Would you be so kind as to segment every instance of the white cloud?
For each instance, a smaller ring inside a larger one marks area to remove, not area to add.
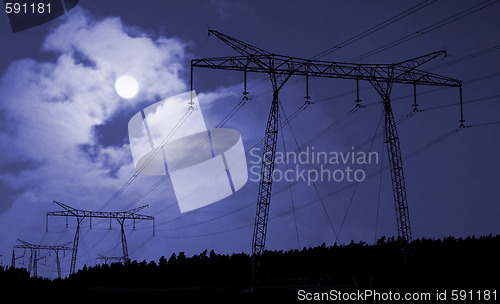
[[[99,209],[135,172],[129,145],[115,146],[102,146],[97,132],[122,113],[135,113],[156,102],[187,91],[188,87],[183,77],[189,63],[185,59],[187,44],[181,40],[148,36],[136,28],[131,29],[123,24],[119,18],[96,19],[80,9],[74,9],[44,40],[42,50],[56,55],[54,60],[45,62],[34,59],[23,59],[12,63],[0,80],[0,114],[5,121],[0,120],[0,148],[3,152],[0,164],[9,164],[9,172],[0,172],[0,183],[17,191],[9,209],[0,214],[0,254],[9,255],[17,238],[34,243],[59,244],[73,240],[75,220],[69,218],[69,228],[65,230],[64,219],[50,219],[49,232],[45,233],[45,213],[50,210],[59,210],[50,203],[57,200],[77,208],[89,210]],[[143,212],[154,215],[159,228],[167,228],[164,224],[179,216],[179,208],[169,179],[153,191],[148,191],[160,178],[140,175],[106,210],[123,210],[147,204],[151,207]],[[168,250],[203,250],[209,246],[216,249],[226,246],[240,252],[243,241],[227,243],[226,238],[199,239],[199,243],[187,238],[188,246],[180,240],[166,245],[161,235],[142,249],[141,245],[151,237],[151,223],[136,223],[143,228],[134,232],[127,230],[130,252],[140,252],[140,258],[157,259]],[[97,254],[120,255],[119,251],[109,252],[119,239],[116,228],[110,232],[107,220],[93,220],[93,229],[83,232],[77,267],[94,262]],[[196,92],[206,117],[206,127],[213,128],[236,106],[242,95],[233,93],[242,89],[242,84],[229,87],[221,87],[211,92]],[[268,110],[252,102],[247,102],[245,115],[241,113],[224,127],[234,127],[240,131],[244,141],[254,136],[254,114],[264,112],[263,119]],[[140,90],[137,97],[130,99],[121,99],[114,89],[115,79],[124,74],[132,75],[139,82]],[[211,212],[228,208],[228,202],[222,202],[219,209],[206,209],[187,219],[186,226]],[[69,267],[67,258],[62,262],[63,274],[67,275]],[[133,205],[134,200],[147,191],[147,198]],[[14,163],[24,164],[16,173]],[[239,199],[229,202],[236,205]],[[235,195],[244,195],[241,190]]]
[[[13,189],[25,189],[15,199],[10,208],[0,216],[0,247],[6,255],[17,238],[24,238],[29,242],[37,242],[44,230],[45,212],[50,209],[52,200],[61,200],[83,209],[95,209],[100,207],[134,172],[128,144],[118,147],[106,147],[100,146],[95,135],[95,127],[109,122],[118,112],[127,108],[142,108],[146,101],[156,100],[185,91],[187,87],[181,76],[184,60],[184,42],[175,39],[157,38],[140,35],[124,26],[119,18],[95,19],[80,9],[76,9],[44,39],[43,50],[57,54],[57,59],[52,62],[39,62],[33,59],[26,59],[13,62],[6,71],[0,82],[0,110],[6,121],[0,134],[0,144],[3,154],[1,162],[28,161],[34,165],[19,172],[0,172],[0,181]],[[121,99],[114,90],[114,83],[117,77],[124,74],[134,75],[140,85],[139,96],[130,100]],[[134,184],[129,192],[135,197],[146,189]],[[81,146],[88,146],[93,152],[91,157]],[[114,208],[119,209],[123,207],[118,204]]]

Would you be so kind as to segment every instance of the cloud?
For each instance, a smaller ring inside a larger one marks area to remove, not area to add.
[[[117,146],[100,146],[96,127],[106,125],[121,111],[142,108],[146,102],[159,99],[185,91],[187,87],[182,77],[186,44],[178,39],[154,38],[124,25],[119,18],[96,19],[81,9],[75,9],[50,32],[43,43],[42,50],[55,54],[55,61],[41,62],[34,59],[24,59],[11,63],[0,81],[0,147],[3,151],[0,165],[20,163],[18,167],[0,173],[0,183],[9,188],[21,190],[12,202],[2,202],[11,206],[0,217],[0,247],[6,255],[18,237],[34,244],[43,235],[45,214],[52,200],[61,200],[81,209],[96,209],[122,185],[134,171],[128,144]],[[124,74],[132,75],[140,84],[139,96],[130,100],[121,99],[114,90],[114,80]],[[130,191],[137,193],[145,189],[135,186]]]
[[[48,34],[42,45],[42,51],[53,54],[53,60],[43,62],[36,59],[23,59],[11,63],[0,80],[0,149],[4,152],[0,161],[0,179],[1,189],[10,189],[12,200],[1,202],[10,206],[0,214],[0,254],[9,255],[18,238],[32,243],[59,244],[73,241],[76,219],[69,219],[69,228],[64,227],[64,218],[50,218],[49,231],[45,233],[45,213],[50,210],[59,210],[50,203],[56,200],[84,210],[98,210],[134,175],[135,170],[126,132],[129,119],[144,108],[161,100],[188,91],[186,71],[189,42],[144,34],[141,30],[124,25],[119,18],[110,17],[97,19],[81,9],[74,9]],[[162,255],[169,255],[169,251],[184,251],[188,254],[195,254],[207,249],[229,252],[248,250],[255,210],[246,207],[250,203],[254,204],[258,183],[248,183],[230,198],[181,216],[170,178],[161,183],[161,177],[138,175],[122,194],[103,210],[124,210],[146,204],[151,207],[143,212],[155,216],[157,236],[151,239],[151,223],[137,223],[137,230],[133,231],[129,222],[126,227],[130,258],[157,259]],[[246,150],[263,137],[270,96],[247,101],[243,111],[233,112],[241,98],[242,83],[233,86],[219,87],[212,91],[196,92],[208,128],[220,127],[233,128],[240,131]],[[118,229],[109,230],[109,221],[94,219],[92,229],[82,229],[77,267],[95,263],[96,254],[119,256],[121,247]],[[114,89],[114,81],[123,74],[131,75],[138,81],[140,88],[137,98],[121,99]],[[62,263],[63,275],[68,275],[69,261],[68,257]],[[264,88],[252,90],[250,97],[262,95]],[[115,131],[118,119],[125,121],[120,131]],[[54,276],[54,272],[45,272],[39,267],[38,274]],[[227,120],[229,116],[234,117],[222,127],[218,122]],[[231,229],[243,223],[249,225],[240,229]],[[119,140],[101,139],[116,135]],[[228,235],[218,233],[229,229]],[[136,200],[147,192],[145,199]],[[280,210],[289,206],[281,205]]]

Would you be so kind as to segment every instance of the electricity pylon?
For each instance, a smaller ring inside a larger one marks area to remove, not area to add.
[[[90,218],[90,226],[92,225],[91,218],[110,218],[110,229],[111,227],[111,221],[113,218],[117,220],[121,228],[121,238],[123,254],[123,258],[125,262],[129,261],[128,252],[128,248],[125,235],[124,224],[125,220],[133,220],[134,230],[135,228],[135,220],[153,220],[153,236],[155,233],[154,217],[147,215],[137,214],[137,212],[147,207],[147,205],[125,211],[112,212],[94,211],[80,210],[56,201],[53,202],[66,210],[47,212],[46,219],[46,231],[48,231],[48,216],[65,216],[66,218],[71,217],[75,217],[77,221],[77,225],[73,243],[72,256],[70,270],[70,274],[74,274],[75,270],[79,239],[80,227],[81,222],[86,218]],[[66,219],[66,221],[66,227],[68,224]]]
[[[49,252],[54,251],[56,255],[56,261],[58,274],[58,278],[61,279],[61,272],[59,256],[59,251],[63,250],[64,254],[66,250],[71,250],[73,248],[66,246],[71,243],[67,243],[60,245],[38,245],[29,243],[19,239],[17,240],[23,244],[13,246],[12,259],[12,267],[15,268],[15,261],[20,258],[24,257],[24,252],[22,256],[15,258],[15,249],[18,248],[26,249],[30,249],[30,258],[28,266],[28,270],[29,272],[33,271],[33,277],[37,277],[37,269],[38,261],[47,257],[45,256],[39,256],[41,250],[48,250]]]
[[[114,261],[124,261],[125,263],[125,258],[123,257],[116,257],[104,256],[100,254],[98,254],[98,258],[97,256],[96,260],[104,260],[104,263],[107,264],[109,260]]]
[[[357,102],[359,102],[359,81],[369,81],[382,98],[385,121],[385,140],[388,146],[393,193],[397,220],[398,234],[404,243],[412,241],[410,221],[399,139],[391,106],[391,92],[394,84],[408,84],[414,86],[415,100],[414,104],[416,108],[416,85],[460,87],[460,124],[464,123],[462,108],[462,82],[456,79],[420,70],[417,68],[438,56],[447,54],[443,51],[439,51],[397,63],[385,64],[362,64],[313,60],[274,54],[214,30],[209,30],[209,35],[214,35],[240,54],[240,56],[235,56],[193,59],[191,63],[191,73],[194,67],[260,73],[268,74],[274,91],[266,129],[260,179],[252,244],[252,256],[260,255],[264,249],[266,237],[272,185],[272,176],[275,160],[275,154],[278,135],[279,93],[283,86],[291,76],[300,76],[306,78],[306,95],[308,95],[308,77],[329,78],[335,78],[355,80],[357,84]]]

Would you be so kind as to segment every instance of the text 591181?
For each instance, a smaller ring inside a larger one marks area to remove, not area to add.
[[[37,3],[31,3],[31,4],[15,2],[9,2],[5,3],[5,10],[7,14],[50,14],[51,12],[51,4],[49,3],[42,3],[44,2]]]

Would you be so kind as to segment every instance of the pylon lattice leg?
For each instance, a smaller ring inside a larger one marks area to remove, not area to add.
[[[258,195],[253,238],[252,247],[252,254],[257,255],[261,254],[264,249],[267,229],[267,222],[269,210],[272,185],[272,176],[274,168],[275,155],[279,125],[278,124],[279,105],[278,104],[278,93],[275,91],[266,129],[262,161],[261,166],[261,171]]]
[[[393,193],[395,205],[395,209],[397,218],[398,234],[404,243],[411,242],[412,238],[410,226],[410,222],[407,198],[405,180],[403,170],[403,164],[401,154],[400,144],[395,121],[389,99],[384,101],[385,131],[385,136],[390,164],[391,177],[393,189]]]

